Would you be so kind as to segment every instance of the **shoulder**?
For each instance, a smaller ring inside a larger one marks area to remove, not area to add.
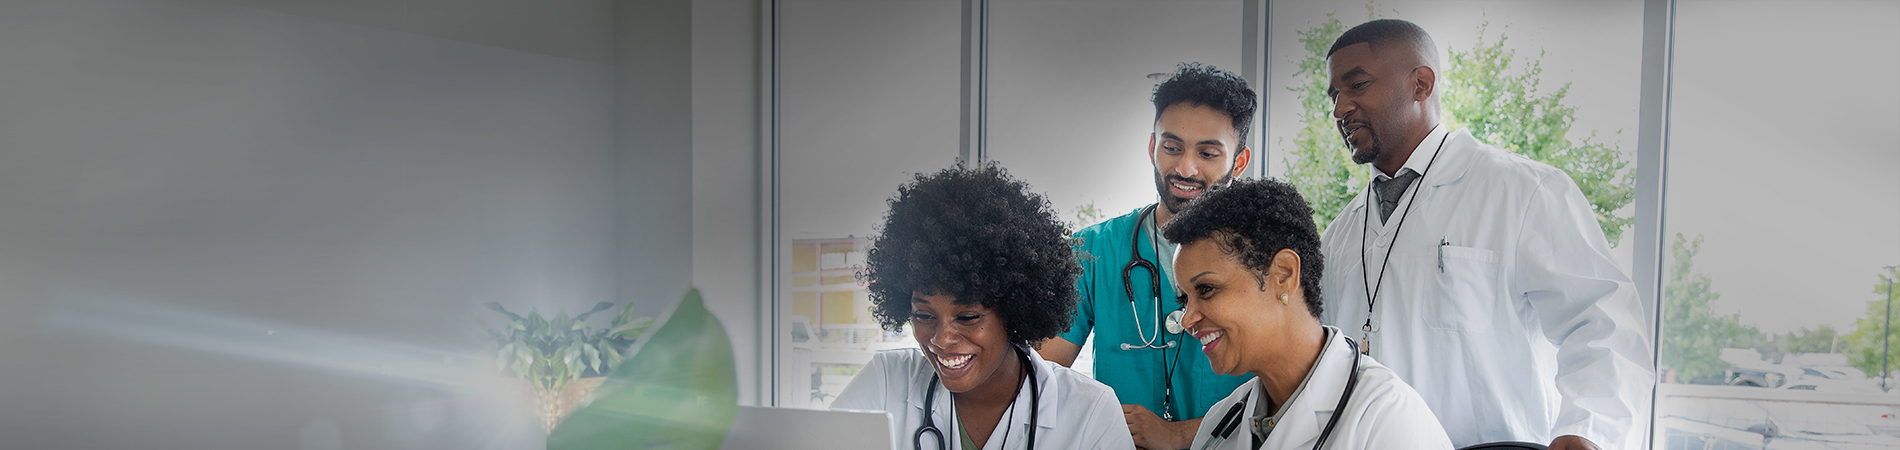
[[[913,348],[879,352],[856,374],[831,404],[831,409],[870,410],[890,411],[894,413],[905,411],[902,407],[914,390],[921,390],[927,383],[932,369],[926,366],[928,362],[919,350]]]
[[[857,374],[857,378],[864,378],[868,375],[868,380],[881,380],[887,389],[895,391],[908,391],[909,386],[928,384],[935,368],[931,368],[931,361],[923,356],[921,349],[886,349],[870,356],[870,363],[864,363],[864,367]]]
[[[1060,396],[1064,404],[1085,404],[1092,405],[1105,398],[1109,403],[1119,405],[1114,391],[1106,385],[1088,377],[1075,370],[1047,361],[1040,361],[1036,369],[1046,371],[1049,375],[1048,382]]]
[[[904,348],[877,352],[865,366],[864,371],[877,370],[889,372],[914,372],[919,368],[927,368],[928,361],[919,349],[913,348]]]
[[[1139,220],[1141,209],[1139,208],[1123,215],[1106,220],[1079,230],[1073,236],[1077,241],[1076,246],[1083,248],[1099,247],[1106,245],[1113,245],[1117,237],[1125,238]]]
[[[1462,129],[1454,132],[1451,138],[1454,145],[1450,147],[1459,151],[1467,166],[1466,175],[1516,184],[1521,183],[1527,185],[1544,183],[1556,179],[1569,180],[1567,174],[1555,167],[1520,154],[1482,141],[1470,134],[1468,130]]]

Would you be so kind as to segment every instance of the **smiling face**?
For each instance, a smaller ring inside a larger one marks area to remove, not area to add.
[[[1016,355],[1009,341],[1005,320],[992,309],[973,303],[960,305],[953,296],[915,293],[913,297],[911,320],[914,335],[920,347],[932,363],[943,385],[951,392],[960,394],[993,383],[1011,384],[1010,374],[1015,373]]]
[[[1284,283],[1272,283],[1257,275],[1233,256],[1222,251],[1214,237],[1183,244],[1176,256],[1174,276],[1183,290],[1185,316],[1182,323],[1189,333],[1199,339],[1214,371],[1221,374],[1238,375],[1256,371],[1266,363],[1277,357],[1284,345],[1282,337],[1301,331],[1303,321],[1314,320],[1307,312],[1303,301],[1280,302],[1279,297]]]
[[[1280,306],[1275,294],[1264,291],[1259,278],[1232,256],[1225,254],[1210,237],[1181,246],[1175,260],[1175,275],[1186,299],[1183,326],[1204,344],[1202,349],[1216,373],[1235,375],[1246,374],[1251,351],[1263,348],[1257,344],[1272,344],[1270,337],[1278,334],[1276,315],[1284,312],[1270,306]]]
[[[1232,118],[1222,111],[1204,105],[1183,102],[1167,107],[1156,121],[1149,145],[1149,154],[1156,170],[1155,177],[1156,188],[1168,213],[1178,212],[1188,201],[1200,196],[1211,186],[1223,185],[1241,173],[1248,161],[1250,152],[1243,147]]]
[[[1328,93],[1334,104],[1333,115],[1344,142],[1353,151],[1353,162],[1361,164],[1371,162],[1388,173],[1400,166],[1436,122],[1435,73],[1418,55],[1418,51],[1402,43],[1387,44],[1375,50],[1371,43],[1359,43],[1343,47],[1329,57],[1330,82]]]

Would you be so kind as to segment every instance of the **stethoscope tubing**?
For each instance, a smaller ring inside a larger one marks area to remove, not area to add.
[[[936,438],[938,450],[947,450],[947,443],[941,430],[934,426],[934,420],[932,416],[934,408],[934,394],[939,384],[939,375],[935,373],[933,368],[932,378],[927,387],[922,422],[913,435],[914,450],[923,450],[921,441],[925,433],[930,433]],[[1030,425],[1027,429],[1027,443],[1026,450],[1031,450],[1035,449],[1036,433],[1038,422],[1037,411],[1039,407],[1040,392],[1033,365],[1025,354],[1018,350],[1018,355],[1027,374],[1027,378],[1024,382],[1029,384],[1031,395]]]
[[[1131,319],[1136,327],[1137,337],[1143,343],[1138,346],[1128,343],[1123,343],[1119,346],[1124,350],[1137,349],[1165,349],[1178,345],[1163,338],[1160,311],[1160,274],[1157,265],[1143,257],[1139,254],[1141,229],[1152,216],[1157,205],[1153,204],[1143,208],[1137,218],[1135,230],[1131,235],[1131,259],[1122,272],[1124,287],[1131,309]],[[1140,327],[1138,310],[1132,282],[1132,271],[1138,268],[1145,269],[1150,275],[1151,287],[1151,297],[1155,303],[1151,323],[1153,330],[1152,337]],[[1157,345],[1158,341],[1166,344]]]
[[[1347,384],[1332,414],[1312,448],[1314,450],[1320,450],[1335,429],[1356,387],[1362,353],[1359,352],[1357,343],[1348,337],[1341,336],[1347,341],[1353,356]],[[1246,399],[1237,403],[1226,412],[1221,420],[1209,433],[1209,439],[1200,450],[1212,449],[1232,436],[1232,433],[1245,421],[1240,417],[1252,399]],[[1253,441],[1253,448],[1258,449],[1264,441]]]

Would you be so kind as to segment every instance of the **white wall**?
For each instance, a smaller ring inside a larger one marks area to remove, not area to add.
[[[733,344],[742,405],[768,404],[758,393],[770,388],[761,384],[760,369],[770,362],[759,345],[767,333],[760,326],[759,280],[760,244],[760,135],[759,130],[760,54],[760,2],[756,0],[697,0],[692,2],[692,227],[692,283],[701,290],[708,308],[722,321]]]
[[[1146,78],[1147,74],[1172,72],[1179,62],[1199,62],[1240,74],[1244,57],[1243,2],[1237,0],[1157,1],[1048,0],[996,0],[991,14],[991,95],[989,156],[1048,198],[1064,220],[1073,220],[1076,207],[1093,203],[1107,220],[1157,201],[1153,165],[1146,152],[1155,117],[1150,95],[1157,81]]]
[[[467,392],[439,383],[459,372],[489,373],[470,359],[483,353],[481,302],[499,301],[513,308],[574,309],[613,298],[616,284],[616,159],[610,2],[590,1],[403,2],[397,10],[381,2],[121,0],[42,0],[0,2],[0,212],[0,440],[7,448],[519,448],[539,446],[540,432],[477,406]]]
[[[692,212],[696,194],[691,189],[693,139],[692,125],[691,0],[627,0],[615,2],[615,71],[617,171],[619,294],[621,300],[643,307],[637,315],[660,315],[693,287]]]

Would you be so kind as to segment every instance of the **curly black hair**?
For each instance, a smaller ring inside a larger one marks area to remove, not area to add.
[[[1068,331],[1077,301],[1076,281],[1081,271],[1068,241],[1069,230],[1043,196],[1030,192],[1030,187],[993,163],[974,168],[951,168],[918,177],[899,187],[889,204],[879,235],[873,236],[865,267],[858,272],[859,281],[868,283],[871,311],[885,330],[896,331],[911,319],[913,293],[954,296],[959,304],[975,303],[998,312],[1006,325],[1011,343],[1029,345]]]
[[[1158,122],[1163,112],[1169,107],[1182,103],[1205,106],[1222,111],[1231,118],[1232,124],[1244,147],[1257,107],[1257,96],[1244,79],[1232,73],[1211,66],[1198,63],[1181,63],[1169,78],[1155,87],[1152,93],[1151,100],[1155,108],[1155,121]]]
[[[1290,249],[1299,256],[1302,289],[1307,307],[1315,318],[1321,317],[1323,303],[1320,282],[1324,265],[1320,247],[1320,239],[1309,205],[1292,185],[1271,179],[1235,180],[1222,189],[1212,190],[1189,203],[1163,226],[1161,233],[1170,242],[1183,245],[1212,237],[1224,254],[1236,257],[1242,265],[1250,269],[1264,288],[1265,276],[1274,256],[1281,250]]]

